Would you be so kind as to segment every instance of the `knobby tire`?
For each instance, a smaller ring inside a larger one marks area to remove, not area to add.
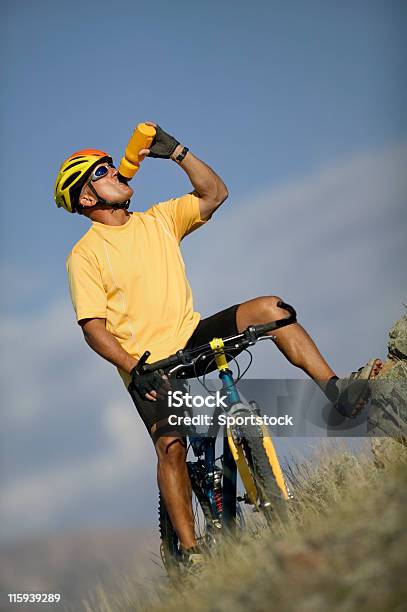
[[[273,526],[277,523],[286,521],[288,511],[287,502],[277,482],[267,454],[263,444],[263,439],[261,434],[261,430],[255,427],[250,427],[241,426],[237,435],[241,438],[245,455],[254,481],[256,485],[260,503],[259,508],[266,520],[269,526]]]

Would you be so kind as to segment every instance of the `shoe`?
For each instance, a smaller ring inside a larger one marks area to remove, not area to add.
[[[198,576],[208,568],[208,558],[202,551],[198,545],[193,547],[182,551],[182,562],[184,569],[186,573],[192,576]]]
[[[334,384],[338,392],[334,406],[342,416],[349,418],[356,418],[365,406],[370,396],[370,390],[369,381],[377,374],[380,369],[382,364],[379,359],[370,359],[364,367],[360,368],[357,372],[352,372],[347,378],[341,379],[337,379]]]

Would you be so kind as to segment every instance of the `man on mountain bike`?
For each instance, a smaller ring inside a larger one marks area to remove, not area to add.
[[[73,248],[67,260],[67,267],[72,301],[86,341],[93,350],[116,366],[154,443],[158,459],[158,483],[169,514],[186,556],[195,552],[195,539],[191,501],[191,488],[186,465],[186,447],[184,438],[167,422],[171,411],[164,400],[168,383],[159,373],[139,374],[137,365],[141,355],[148,349],[151,353],[151,361],[162,359],[182,348],[191,348],[210,341],[214,337],[228,336],[241,332],[251,324],[260,324],[281,318],[289,313],[279,307],[280,298],[272,295],[258,297],[230,307],[203,320],[194,309],[191,291],[186,275],[179,245],[183,238],[206,223],[229,195],[221,177],[157,125],[152,147],[139,152],[143,156],[172,160],[185,171],[193,187],[193,192],[154,205],[145,212],[127,212],[134,189],[118,180],[118,173],[109,155],[103,151],[88,149],[73,154],[62,164],[55,186],[55,199],[58,207],[88,217],[93,225]],[[353,417],[363,406],[363,400],[350,407],[346,397],[346,387],[329,366],[308,334],[299,323],[273,331],[276,345],[289,361],[315,380],[341,412]],[[378,372],[381,364],[378,359],[366,366],[358,375],[366,379]]]

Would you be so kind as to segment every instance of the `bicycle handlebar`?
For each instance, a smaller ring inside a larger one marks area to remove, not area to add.
[[[294,308],[288,304],[281,301],[276,305],[289,312],[289,315],[278,320],[273,321],[269,323],[250,326],[240,334],[224,338],[223,341],[225,349],[229,348],[238,349],[253,345],[263,336],[267,333],[296,322],[296,312]],[[179,365],[189,366],[193,365],[200,355],[213,353],[212,346],[208,343],[192,349],[180,350],[166,358],[150,364],[145,363],[150,355],[149,351],[145,352],[140,359],[136,367],[139,374],[153,372],[160,369],[165,371]]]

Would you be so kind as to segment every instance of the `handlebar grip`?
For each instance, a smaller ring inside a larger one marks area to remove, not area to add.
[[[277,305],[278,307],[288,311],[290,314],[282,319],[276,320],[267,324],[262,324],[253,326],[257,337],[266,333],[280,328],[296,322],[297,321],[296,312],[294,308],[290,305],[281,301]]]
[[[158,361],[151,364],[143,364],[141,369],[142,373],[147,373],[155,371],[161,369],[167,369],[171,367],[179,364],[179,359],[177,355],[173,355],[169,357]]]

